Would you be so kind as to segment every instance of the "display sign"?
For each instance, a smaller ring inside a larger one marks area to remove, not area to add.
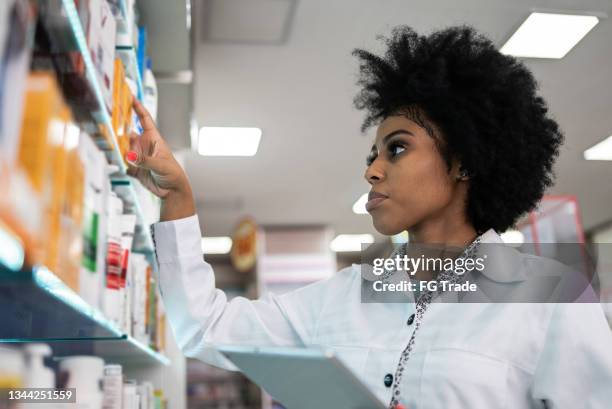
[[[256,245],[257,241],[257,226],[254,220],[250,218],[245,218],[238,223],[232,236],[232,246],[230,256],[232,264],[237,271],[242,272],[246,272],[250,270],[255,266],[257,249]]]

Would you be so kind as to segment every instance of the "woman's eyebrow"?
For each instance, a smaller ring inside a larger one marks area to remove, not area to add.
[[[392,137],[399,134],[406,134],[411,136],[415,135],[411,132],[407,130],[403,129],[399,129],[393,131],[386,135],[382,138],[382,143],[383,145]],[[373,144],[371,148],[371,150],[375,150],[377,145]]]

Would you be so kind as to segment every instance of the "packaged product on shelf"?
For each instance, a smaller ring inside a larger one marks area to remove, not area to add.
[[[34,13],[31,2],[26,0],[3,0],[0,4],[0,166],[12,167],[15,161],[19,143],[20,130],[22,123],[23,108],[30,61],[34,22]],[[2,176],[2,169],[0,169],[0,176]]]
[[[93,142],[89,135],[82,133],[79,142],[79,153],[85,166],[84,205],[82,222],[83,254],[79,279],[79,292],[82,298],[96,308],[102,308],[101,302],[105,279],[105,261],[106,213],[105,209],[106,195],[110,190],[110,181],[105,171],[106,163],[106,158]]]
[[[141,78],[145,77],[144,76],[145,64],[147,45],[148,40],[146,27],[140,26],[138,29],[138,40],[137,55],[138,67]]]
[[[138,385],[138,393],[140,397],[140,409],[154,409],[154,389],[153,385],[149,382],[145,381]]]
[[[136,29],[135,12],[135,0],[112,0],[108,0],[109,4],[110,5],[117,22],[117,47],[127,47],[134,46],[136,43],[134,39]],[[125,8],[125,16],[121,11],[120,3],[123,1]]]
[[[145,322],[147,295],[147,275],[151,273],[148,271],[151,267],[143,254],[133,253],[131,257],[133,283],[132,312],[132,336],[136,339],[144,344],[149,344],[146,331]]]
[[[159,220],[160,209],[161,203],[160,199],[143,186],[137,179],[133,179],[132,182],[133,189],[139,202],[142,213],[143,223],[143,228],[146,229],[146,234],[149,234],[149,226]],[[145,244],[137,241],[136,248],[141,248]],[[141,241],[144,237],[140,237]]]
[[[149,340],[149,346],[154,349],[156,348],[155,343],[157,339],[157,297],[156,290],[157,286],[156,281],[152,274],[148,274],[148,280],[146,318],[145,323],[147,333]]]
[[[106,206],[108,213],[107,212],[106,258],[105,290],[103,297],[104,312],[108,320],[120,326],[122,314],[121,305],[122,301],[121,294],[121,272],[122,248],[121,243],[123,203],[119,197],[113,192],[110,192],[107,198],[107,202]]]
[[[59,387],[64,388],[75,388],[77,392],[76,395],[76,409],[102,409],[103,395],[104,362],[101,358],[93,356],[74,356],[61,359],[59,365]]]
[[[131,312],[133,281],[130,259],[136,223],[136,215],[128,214],[121,215],[121,242],[122,248],[121,271],[121,302],[122,314],[120,326],[126,333],[131,335],[131,324],[132,310]]]
[[[0,345],[0,388],[19,388],[24,387],[25,368],[23,356],[20,350],[8,345]]]
[[[164,397],[163,390],[157,388],[154,392],[155,406],[154,404],[155,409],[166,409],[167,407],[167,402],[165,398]]]
[[[124,111],[121,105],[121,100],[122,88],[125,82],[125,77],[124,66],[120,58],[116,58],[114,62],[114,81],[113,86],[112,119],[112,123],[113,129],[117,137],[123,136],[124,124]]]
[[[158,300],[157,307],[157,320],[156,343],[156,350],[160,352],[164,352],[166,347],[166,320],[165,309],[161,297],[158,290],[156,290],[156,296]]]
[[[123,378],[121,365],[115,364],[108,364],[104,366],[103,393],[103,409],[122,409],[123,393]]]
[[[114,85],[113,92],[113,99],[112,122],[114,131],[117,137],[122,158],[124,158],[126,153],[129,149],[129,134],[131,119],[131,93],[128,85],[126,81],[126,76],[123,62],[120,58],[116,58],[115,63]]]
[[[151,59],[147,57],[146,60],[146,67],[145,74],[143,80],[143,86],[144,90],[143,103],[146,108],[155,122],[157,122],[158,93],[156,81],[152,70],[152,66]]]
[[[137,391],[137,384],[133,381],[126,381],[123,386],[123,405],[122,409],[139,409],[139,397]]]
[[[25,355],[27,364],[25,372],[25,378],[24,387],[31,388],[55,388],[55,374],[52,369],[49,368],[44,365],[44,358],[52,355],[52,351],[49,345],[45,344],[27,344],[24,348]]]
[[[114,66],[115,56],[116,22],[110,7],[106,1],[99,1],[97,2],[90,2],[90,18],[87,33],[87,39],[90,53],[98,75],[98,81],[102,91],[107,110],[111,112],[112,107]]]
[[[80,130],[76,125],[68,121],[66,127],[64,147],[66,152],[66,167],[71,169],[66,176],[66,188],[60,218],[60,225],[61,229],[60,236],[59,265],[57,271],[57,276],[63,276],[65,282],[69,284],[71,288],[78,292],[80,288],[79,280],[81,263],[83,252],[83,243],[82,228],[85,175],[84,168],[78,149]]]
[[[64,144],[66,125],[70,120],[70,114],[63,101],[54,76],[48,72],[31,73],[28,80],[25,109],[18,156],[18,166],[24,170],[33,189],[36,193],[42,209],[42,214],[38,215],[33,211],[29,218],[41,217],[39,227],[31,239],[32,247],[27,249],[32,262],[44,264],[54,271],[57,267],[59,255],[60,216],[66,185],[66,152]]]

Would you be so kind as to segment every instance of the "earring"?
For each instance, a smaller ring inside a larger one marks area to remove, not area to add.
[[[462,180],[466,180],[469,178],[469,174],[467,170],[465,168],[461,167],[460,168],[460,169],[457,179]]]

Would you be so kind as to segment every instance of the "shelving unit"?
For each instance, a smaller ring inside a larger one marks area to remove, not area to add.
[[[80,353],[93,354],[115,362],[169,365],[170,361],[167,357],[123,332],[105,317],[103,313],[86,302],[51,271],[42,266],[24,268],[25,253],[22,243],[0,224],[0,323],[0,343],[50,342],[56,356]],[[136,242],[143,244],[133,250],[146,255],[153,265],[154,246],[138,196],[133,187],[134,180],[126,174],[127,168],[119,149],[118,139],[114,132],[110,115],[106,108],[102,92],[86,41],[85,33],[79,18],[74,0],[61,0],[62,13],[45,13],[43,9],[49,5],[41,1],[43,21],[50,38],[52,50],[58,52],[78,52],[83,60],[87,85],[85,94],[86,102],[67,100],[74,110],[76,118],[85,131],[95,136],[93,141],[106,153],[108,161],[117,167],[118,171],[112,178],[112,185],[126,185],[131,196],[126,199],[130,211],[137,215],[138,225]],[[125,57],[126,70],[134,70],[137,80],[139,96],[142,96],[142,82],[138,68],[135,48],[118,49]],[[121,2],[121,12],[126,15],[125,2]]]
[[[0,265],[0,320],[3,324],[0,328],[0,343],[52,342],[55,353],[59,356],[77,353],[89,353],[121,362],[130,361],[149,363],[169,364],[168,358],[124,333],[113,323],[107,320],[99,310],[90,305],[45,267],[39,267],[28,270],[16,271]]]
[[[164,353],[157,351],[148,340],[132,337],[101,311],[103,307],[90,304],[67,284],[59,277],[64,277],[62,270],[52,271],[43,266],[32,266],[31,253],[33,232],[40,222],[28,216],[30,208],[22,205],[39,199],[35,194],[30,202],[27,194],[32,191],[29,179],[9,173],[10,184],[2,185],[4,193],[11,193],[12,199],[2,203],[0,219],[0,344],[19,344],[42,342],[51,346],[54,358],[79,355],[93,355],[103,358],[106,363],[122,364],[127,379],[150,382],[158,389],[162,389],[171,409],[185,408],[184,374],[185,358],[177,345],[169,327],[160,325],[155,342]],[[105,102],[104,89],[89,48],[85,30],[81,22],[79,2],[75,0],[38,0],[36,5],[40,22],[37,26],[31,65],[32,70],[55,71],[57,81],[63,92],[63,98],[72,111],[73,119],[104,153],[109,164],[116,166],[116,172],[110,176],[113,187],[124,202],[123,212],[136,215],[138,219],[131,252],[144,254],[155,271],[154,245],[149,227],[156,217],[155,206],[140,188],[138,181],[127,175],[127,165],[122,157],[118,135],[114,133],[112,116]],[[143,85],[135,47],[117,47],[115,56],[121,58],[127,75],[136,81],[136,96],[142,100]],[[125,0],[118,2],[125,21],[129,14]],[[118,29],[128,30],[126,24],[119,24]],[[148,10],[157,10],[159,6],[151,5]],[[140,20],[145,27],[148,21]]]

